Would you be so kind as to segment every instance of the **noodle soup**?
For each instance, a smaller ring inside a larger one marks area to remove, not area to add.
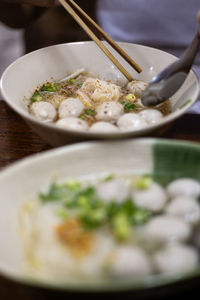
[[[87,72],[83,68],[61,80],[56,82],[50,82],[46,83],[37,89],[29,100],[29,111],[40,121],[53,123],[57,126],[65,129],[104,133],[105,132],[113,132],[134,131],[159,123],[167,115],[171,112],[170,101],[156,107],[150,109],[143,106],[141,102],[141,95],[148,83],[139,80],[135,80],[125,85],[121,86],[107,80],[102,80]]]

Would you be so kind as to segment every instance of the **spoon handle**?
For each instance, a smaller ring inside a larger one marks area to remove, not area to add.
[[[160,73],[156,76],[155,76],[151,82],[152,83],[157,83],[164,79],[167,79],[178,72],[182,72],[186,74],[188,74],[193,64],[195,58],[200,46],[200,26],[199,29],[193,39],[191,43],[187,48],[180,59],[177,60],[166,68]]]
[[[200,46],[200,26],[199,29],[196,34],[192,42],[186,50],[183,55],[181,62],[180,67],[182,66],[183,69],[182,70],[188,73],[192,66],[195,58]]]
[[[178,59],[153,78],[145,90],[142,94],[141,100],[144,106],[149,106],[156,105],[168,99],[177,92],[177,91],[182,85],[187,77],[188,73],[189,73],[192,66],[195,58],[200,46],[200,10],[197,15],[197,19],[199,24],[199,27],[192,41],[185,51],[180,59]]]

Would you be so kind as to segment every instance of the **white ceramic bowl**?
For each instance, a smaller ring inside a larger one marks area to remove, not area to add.
[[[197,77],[192,70],[184,84],[178,92],[171,99],[172,113],[157,124],[135,131],[115,133],[98,133],[71,131],[59,128],[52,124],[43,123],[35,119],[27,110],[27,102],[23,99],[29,98],[38,85],[53,79],[57,80],[65,77],[67,72],[71,72],[82,67],[86,68],[89,71],[108,79],[113,77],[119,80],[124,80],[123,76],[102,52],[93,42],[81,42],[75,43],[57,45],[38,50],[22,57],[9,66],[4,73],[1,79],[1,88],[4,99],[45,141],[54,146],[63,145],[71,142],[88,139],[96,139],[100,138],[109,139],[146,135],[161,128],[182,115],[186,110],[194,104],[199,94],[199,85]],[[119,43],[122,48],[142,67],[143,72],[139,75],[117,55],[115,54],[119,60],[132,75],[135,78],[148,82],[165,67],[177,59],[175,57],[162,51],[152,48],[129,43]],[[114,50],[111,49],[112,54]]]
[[[119,174],[152,174],[155,180],[163,184],[166,184],[175,178],[184,177],[189,177],[200,180],[200,168],[196,168],[200,163],[200,145],[194,143],[157,139],[138,139],[121,142],[119,141],[107,142],[88,142],[60,148],[36,155],[20,161],[0,172],[1,207],[0,212],[0,236],[1,240],[0,255],[0,273],[9,278],[33,285],[51,287],[59,289],[79,291],[82,290],[113,290],[113,291],[130,289],[134,290],[155,287],[190,277],[200,276],[200,269],[199,267],[190,274],[181,274],[168,277],[156,275],[136,281],[132,278],[126,281],[95,280],[91,282],[85,282],[79,279],[68,281],[65,284],[55,280],[53,282],[48,279],[40,279],[26,274],[24,266],[24,250],[19,228],[20,220],[19,209],[24,201],[28,201],[51,183],[52,175],[55,176],[56,171],[59,180],[66,180],[87,175],[92,176],[96,174],[103,175],[112,173]]]

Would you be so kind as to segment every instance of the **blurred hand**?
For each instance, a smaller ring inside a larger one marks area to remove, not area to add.
[[[197,18],[199,25],[200,23],[200,9],[197,14]]]
[[[0,0],[0,2],[7,3],[14,3],[23,4],[27,4],[35,6],[46,7],[51,7],[59,3],[58,2],[57,0]]]
[[[55,0],[19,0],[19,2],[26,4],[30,4],[35,6],[48,7],[53,6],[57,4],[57,1]]]

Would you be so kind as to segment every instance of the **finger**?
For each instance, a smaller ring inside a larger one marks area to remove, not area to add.
[[[50,7],[55,5],[55,0],[23,0],[19,2],[22,2],[20,3],[28,4],[36,6],[45,7]]]
[[[197,14],[197,20],[200,25],[200,9]]]

